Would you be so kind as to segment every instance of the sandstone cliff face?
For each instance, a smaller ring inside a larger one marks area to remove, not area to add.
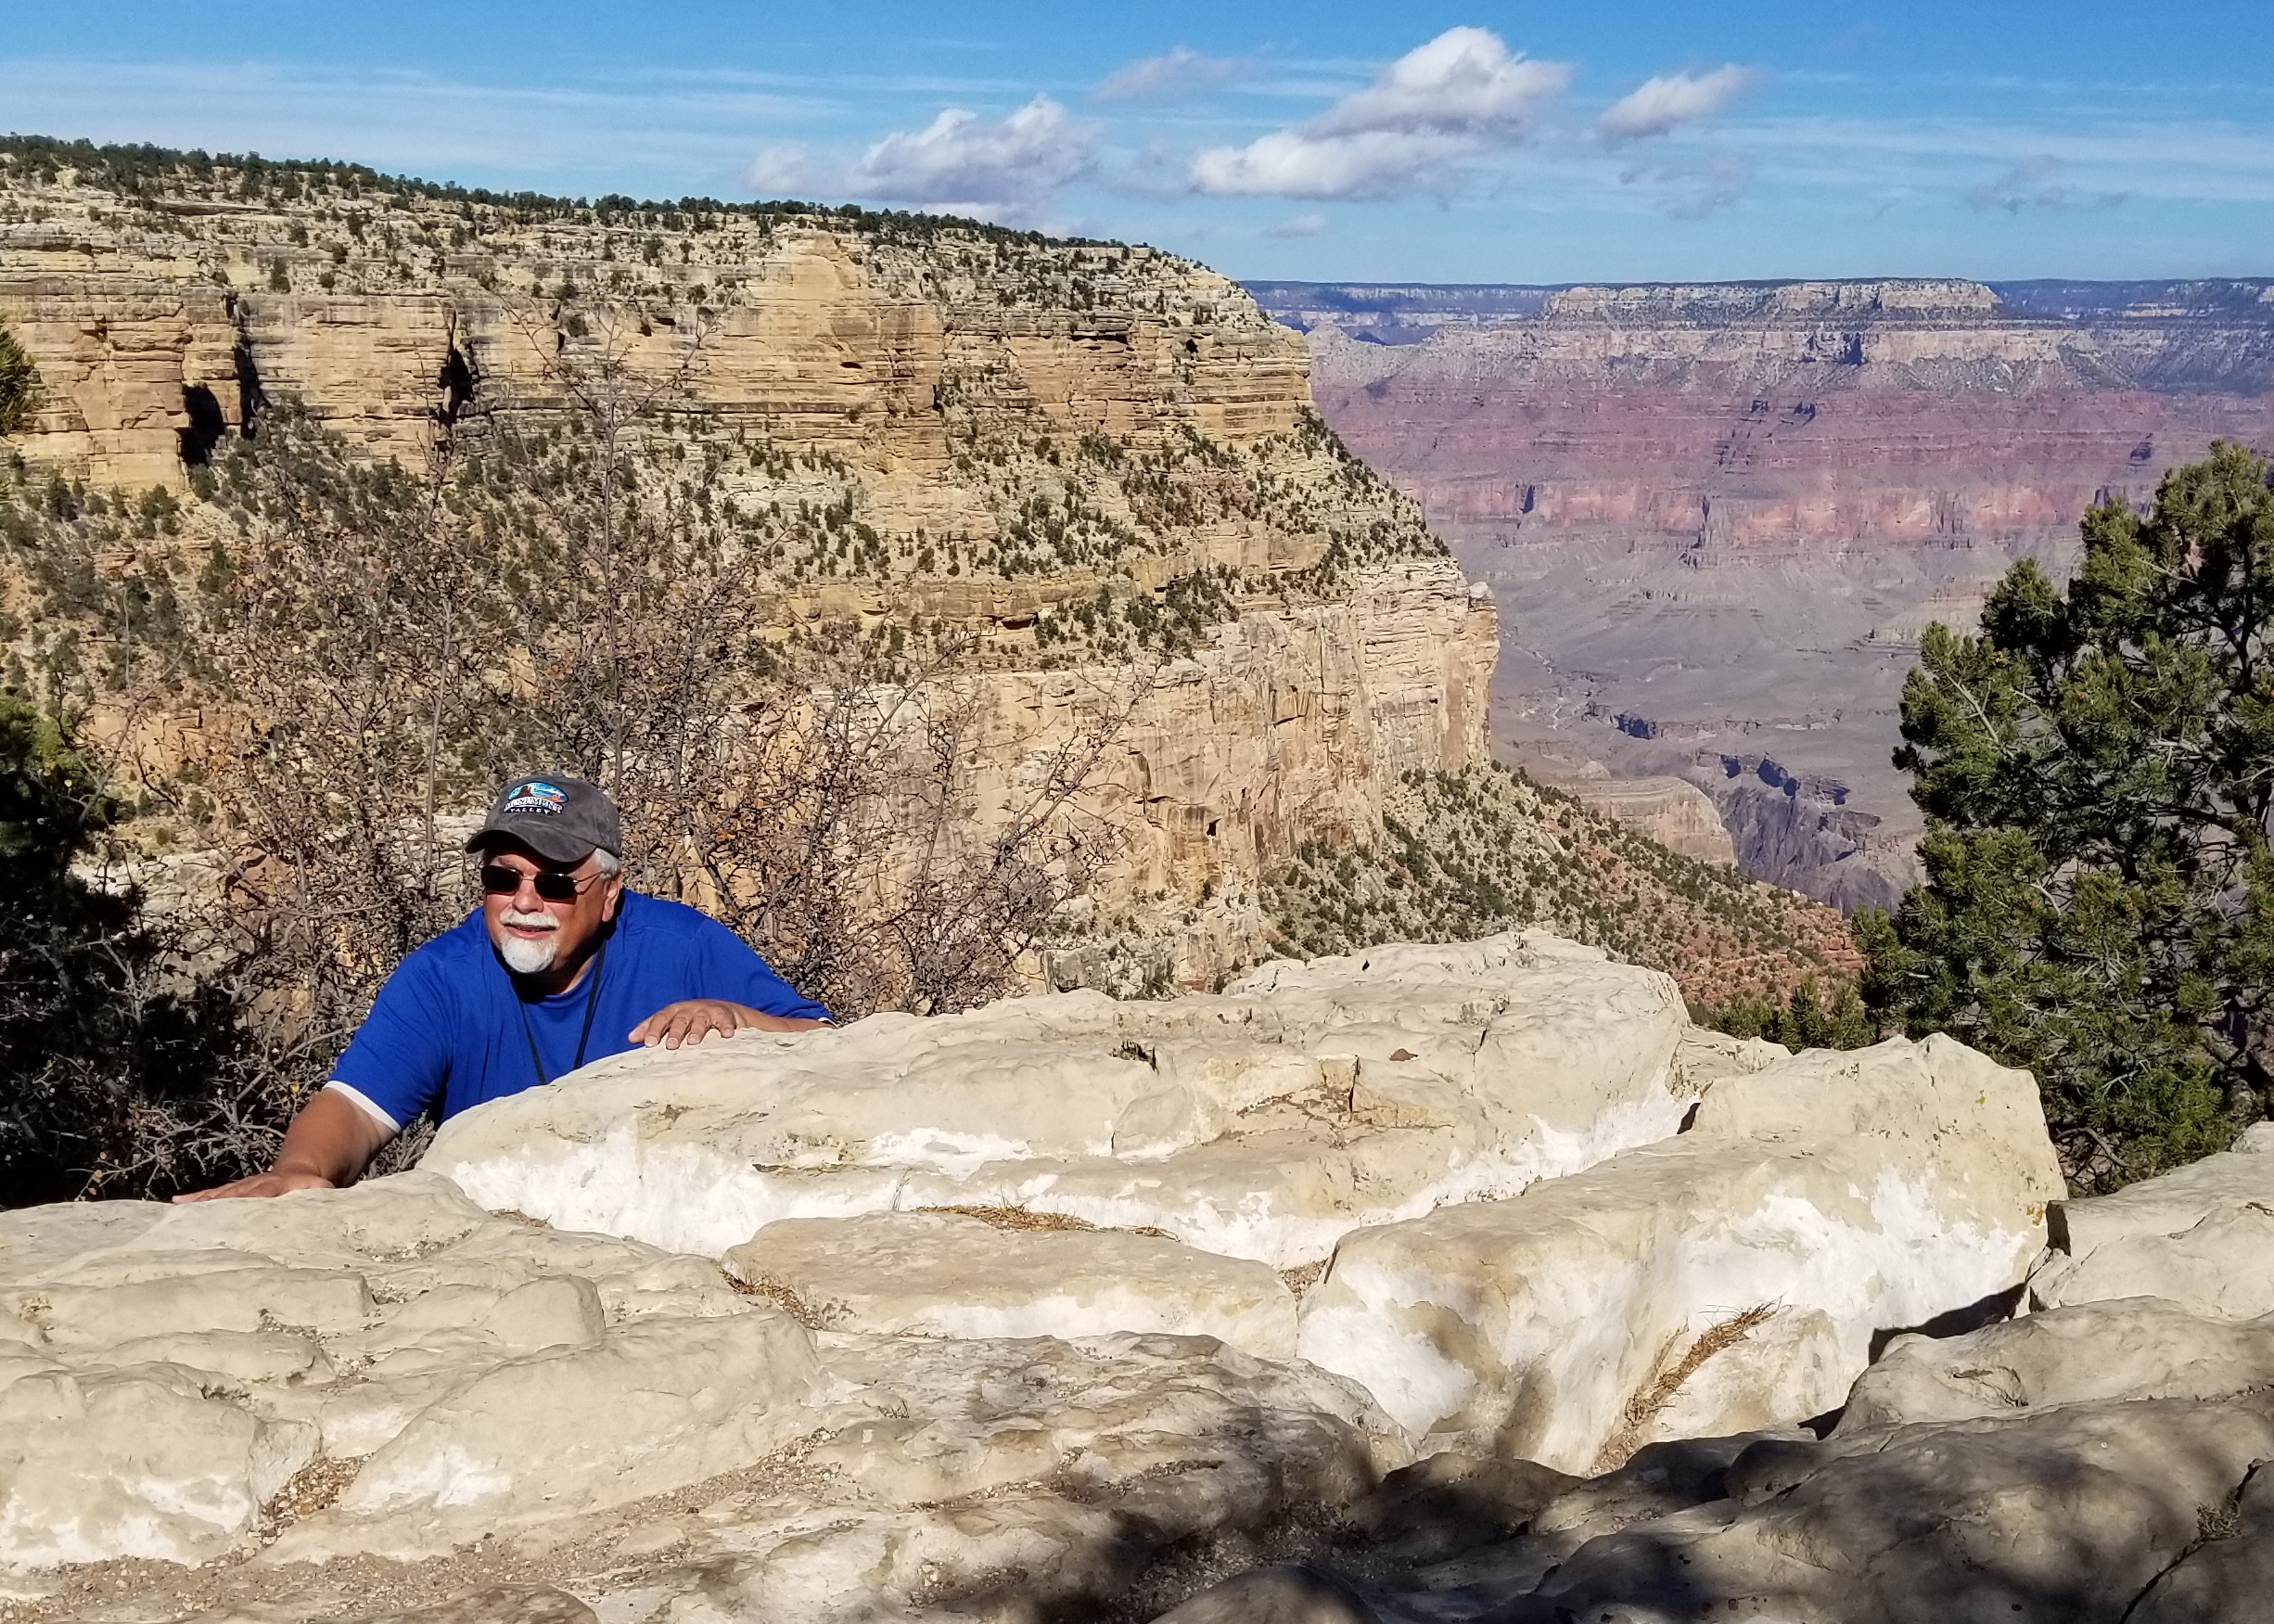
[[[1205,637],[1146,684],[1100,793],[1131,838],[1120,891],[1187,897],[1245,877],[1310,833],[1378,828],[1383,788],[1399,770],[1482,761],[1495,619],[1412,505],[1342,452],[1310,411],[1304,345],[1220,275],[1158,251],[873,216],[500,202],[326,170],[77,172],[16,150],[0,158],[0,313],[40,370],[41,405],[15,448],[34,468],[99,486],[182,489],[224,437],[257,429],[265,404],[291,402],[368,455],[419,467],[440,444],[544,423],[581,378],[609,376],[659,407],[679,442],[713,462],[709,491],[748,510],[841,507],[869,541],[858,559],[783,561],[760,614],[788,625],[922,617],[966,641],[990,743],[980,800],[1009,800],[1023,774],[1080,722],[1081,692],[1136,680],[1046,637],[1053,612],[1092,599],[1105,583],[1157,597],[1200,570],[1226,582]]]
[[[1099,773],[1094,805],[1131,838],[1112,902],[1151,896],[1193,899],[1233,888],[1244,911],[1189,922],[1169,947],[1171,972],[1185,982],[1205,983],[1260,948],[1261,921],[1242,886],[1322,832],[1378,829],[1387,791],[1407,770],[1486,760],[1487,688],[1498,634],[1491,599],[1471,588],[1450,559],[1416,560],[1367,572],[1337,602],[1245,613],[1206,647],[1161,671],[1139,698]],[[1008,816],[1029,764],[1046,760],[1082,726],[1095,691],[1096,672],[990,672],[980,754],[990,764],[982,791],[981,817]]]
[[[1756,872],[1846,905],[1891,902],[1908,878],[1919,821],[1890,762],[1900,679],[1929,620],[1969,625],[1985,594],[2015,556],[2064,557],[2086,506],[2107,494],[2144,502],[2167,468],[2200,456],[2215,438],[2274,445],[2274,283],[1986,284],[1924,280],[1563,288],[1370,288],[1270,285],[1260,290],[1274,313],[1309,332],[1321,408],[1341,434],[1423,506],[1513,614],[1495,697],[1496,731],[1540,771],[1569,779],[1596,762],[1621,775],[1680,774],[1716,797],[1743,861]],[[1764,758],[1839,793],[1810,799],[1722,773],[1722,758]]]

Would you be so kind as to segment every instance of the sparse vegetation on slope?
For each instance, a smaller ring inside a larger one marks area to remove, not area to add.
[[[1855,982],[1842,981],[1828,994],[1811,978],[1804,981],[1782,999],[1759,995],[1740,995],[1722,1002],[1693,1005],[1692,1017],[1700,1025],[1741,1038],[1762,1038],[1796,1051],[1814,1048],[1852,1049],[1878,1042],[1883,1034],[1862,1002]]]
[[[1379,846],[1339,848],[1313,841],[1268,878],[1264,910],[1284,948],[1306,958],[1395,940],[1463,940],[1534,925],[1673,975],[1693,1004],[1706,1006],[1741,998],[1780,1001],[1803,983],[1833,984],[1852,978],[1857,962],[1843,919],[1831,910],[1726,868],[1684,858],[1514,770],[1479,767],[1459,772],[1410,772],[1393,795]]]
[[[1054,237],[950,218],[778,202],[589,200],[484,191],[384,176],[360,166],[19,137],[0,138],[0,227],[27,250],[103,250],[160,277],[191,276],[240,337],[235,378],[190,388],[182,456],[199,465],[295,386],[261,371],[261,334],[300,328],[347,301],[435,301],[402,316],[411,331],[438,310],[453,313],[425,337],[442,373],[355,380],[364,401],[300,401],[321,422],[360,418],[361,451],[416,464],[433,426],[456,441],[555,430],[566,408],[557,366],[678,375],[662,431],[705,519],[716,514],[750,546],[793,616],[836,587],[892,583],[902,619],[988,616],[969,661],[1052,667],[1190,651],[1243,610],[1335,594],[1355,569],[1444,553],[1413,505],[1352,456],[1308,405],[1236,425],[1234,410],[1194,411],[1216,377],[1241,374],[1239,412],[1256,386],[1243,372],[1251,356],[1295,379],[1291,341],[1227,281],[1152,248]],[[816,255],[862,285],[859,313],[826,338],[827,360],[791,355],[747,368],[753,326],[778,325],[783,293]],[[1037,381],[1095,364],[1079,403],[1041,399]],[[904,327],[940,344],[936,372]]]

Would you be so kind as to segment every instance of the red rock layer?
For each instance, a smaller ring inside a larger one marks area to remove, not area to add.
[[[1979,284],[1792,285],[1783,288],[1573,289],[1548,297],[1539,315],[1445,320],[1420,344],[1364,343],[1330,321],[1313,325],[1314,388],[1322,410],[1352,448],[1424,502],[1433,522],[1457,532],[1545,540],[1558,535],[1775,553],[1862,544],[2029,546],[2071,536],[2082,509],[2105,492],[2146,496],[2162,472],[2224,438],[2263,447],[2274,441],[2274,298],[2122,309],[2071,318],[2011,309]]]

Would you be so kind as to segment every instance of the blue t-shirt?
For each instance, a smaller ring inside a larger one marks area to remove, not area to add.
[[[633,1049],[630,1030],[664,1005],[692,998],[725,999],[779,1017],[829,1019],[826,1009],[795,991],[745,942],[723,926],[684,904],[625,891],[598,972],[595,1007],[594,969],[570,991],[552,997],[524,1000],[491,943],[481,911],[412,952],[389,978],[331,1077],[401,1127],[440,1100],[443,1118],[557,1078],[572,1068],[588,1006],[593,1012],[585,1062]],[[540,1080],[530,1051],[532,1035],[546,1076]]]

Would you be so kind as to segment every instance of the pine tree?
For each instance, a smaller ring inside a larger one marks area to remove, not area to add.
[[[228,1012],[210,992],[168,991],[163,985],[163,942],[144,922],[135,892],[90,884],[74,867],[119,809],[99,790],[96,772],[50,719],[0,688],[0,1205],[166,1186],[178,1160],[197,1161],[201,1144],[154,1144],[153,1128],[174,1121],[179,1101],[196,1098],[227,1064],[236,1038]]]
[[[1979,636],[1932,626],[1902,697],[1903,766],[1928,824],[1920,852],[1928,880],[1906,895],[1896,915],[1859,923],[1871,1009],[1917,1035],[1940,1029],[2036,1075],[2073,1184],[2108,1188],[2222,1147],[2268,1102],[2274,885],[2268,821],[2274,809],[2274,501],[2266,463],[2240,447],[2215,443],[2208,460],[2170,472],[2145,515],[2116,500],[2095,506],[2083,521],[2083,553],[2064,595],[2032,561],[2014,565],[1986,606]]]

